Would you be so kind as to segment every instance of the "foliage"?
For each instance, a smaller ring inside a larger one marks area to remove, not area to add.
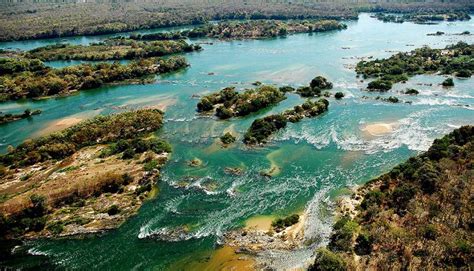
[[[13,100],[27,97],[31,98],[71,93],[76,90],[81,90],[100,87],[104,84],[111,83],[122,82],[126,80],[136,80],[159,73],[164,73],[178,70],[188,66],[186,60],[182,57],[172,57],[164,59],[142,59],[137,61],[133,61],[126,65],[115,63],[84,64],[62,68],[63,69],[54,69],[46,67],[42,70],[33,72],[27,71],[0,76],[0,101]]]
[[[396,15],[379,13],[374,16],[379,20],[386,22],[402,23],[406,21],[421,24],[436,22],[445,21],[459,21],[470,20],[471,18],[467,12],[460,11],[454,12],[439,11],[435,12],[411,12],[406,14],[400,15]]]
[[[31,111],[30,109],[26,109],[23,113],[19,114],[12,114],[8,113],[6,114],[2,114],[0,111],[0,124],[6,123],[22,119],[32,117],[30,116],[41,114],[41,110],[38,109],[38,110]]]
[[[235,142],[236,138],[230,133],[228,132],[224,134],[224,135],[220,137],[220,139],[222,143],[228,145],[226,144],[230,144],[234,142]]]
[[[117,38],[108,39],[99,43],[93,43],[89,45],[81,45],[59,44],[45,46],[36,48],[25,53],[25,57],[31,59],[39,59],[43,61],[62,60],[109,60],[136,59],[154,57],[158,57],[173,54],[192,51],[201,49],[199,45],[189,45],[185,40],[171,41],[137,41],[121,37]]]
[[[448,78],[446,79],[442,82],[442,86],[446,87],[450,87],[454,86],[454,82],[452,78]]]
[[[419,93],[419,91],[415,89],[407,89],[404,93],[404,94],[411,95],[418,95]]]
[[[474,126],[464,126],[441,138],[435,140],[429,150],[395,167],[389,172],[367,183],[361,190],[364,194],[362,202],[358,209],[359,213],[352,219],[346,215],[335,223],[328,248],[352,266],[354,257],[353,252],[361,257],[357,262],[359,268],[364,269],[376,266],[382,266],[388,269],[396,269],[409,266],[414,269],[464,269],[470,267],[474,240],[471,232],[472,202],[471,188],[473,184],[472,174],[474,154]]]
[[[245,134],[243,141],[245,144],[252,145],[265,143],[272,134],[283,128],[285,128],[288,122],[298,122],[306,117],[314,117],[321,114],[326,111],[327,111],[329,103],[326,99],[321,99],[315,102],[308,100],[301,105],[296,106],[292,109],[279,114],[267,116],[263,118],[255,120]]]
[[[232,87],[225,88],[218,92],[207,95],[201,98],[197,105],[198,112],[210,111],[216,108],[216,116],[222,119],[239,116],[245,116],[249,114],[278,103],[286,98],[283,92],[275,87],[262,85],[254,89],[250,89],[243,92],[238,92]]]
[[[346,264],[342,258],[338,255],[326,249],[322,248],[321,248],[317,250],[315,262],[307,269],[310,271],[343,271],[347,270]]]
[[[340,92],[336,92],[335,94],[335,98],[337,99],[341,99],[345,96],[344,93]]]
[[[111,216],[115,215],[119,213],[120,213],[120,209],[119,206],[114,204],[115,205],[110,206],[107,210],[107,214]]]
[[[447,46],[443,49],[432,49],[428,47],[424,47],[416,49],[410,52],[396,54],[386,59],[378,59],[370,61],[360,61],[356,67],[356,73],[364,75],[364,78],[375,78],[377,79],[369,83],[367,89],[370,91],[388,91],[394,83],[406,81],[410,77],[420,74],[433,73],[439,72],[442,74],[455,74],[468,75],[474,71],[474,46],[463,42],[460,42],[454,45]]]
[[[299,215],[295,214],[293,214],[291,215],[283,218],[279,218],[273,221],[272,223],[272,227],[274,228],[276,232],[280,232],[280,231],[297,223],[298,223],[299,219]]]
[[[169,151],[169,145],[160,140],[148,140],[134,139],[145,133],[157,130],[162,126],[163,114],[160,110],[154,109],[143,109],[135,111],[106,116],[99,116],[89,120],[84,121],[74,126],[53,134],[43,137],[26,141],[10,152],[0,156],[0,162],[5,165],[20,167],[52,159],[62,159],[72,154],[77,150],[83,147],[102,143],[106,143],[123,140],[131,140],[133,149],[143,152],[146,149],[151,149],[158,152]]]

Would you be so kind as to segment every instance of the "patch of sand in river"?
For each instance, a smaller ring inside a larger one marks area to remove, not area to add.
[[[71,115],[67,117],[50,122],[42,129],[34,133],[34,137],[37,137],[42,136],[68,128],[77,124],[82,121],[96,116],[99,115],[102,110],[100,109],[98,110],[94,110],[82,112],[75,114]]]
[[[365,134],[366,132],[366,136],[374,136],[376,137],[381,136],[392,133],[395,127],[395,124],[391,123],[386,123],[381,122],[377,123],[374,123],[366,124],[361,127],[361,129]]]
[[[259,230],[264,231],[266,232],[271,230],[271,225],[273,221],[276,217],[271,215],[260,215],[249,218],[245,222],[245,229],[254,230]]]
[[[173,270],[194,270],[213,271],[217,270],[230,271],[239,271],[256,270],[256,262],[251,256],[242,254],[236,254],[235,249],[229,246],[224,246],[214,251],[210,256],[201,257],[198,259],[193,259],[190,263],[189,261],[185,262],[179,263],[170,268]]]

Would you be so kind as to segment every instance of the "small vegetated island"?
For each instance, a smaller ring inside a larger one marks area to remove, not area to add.
[[[183,40],[171,41],[161,40],[163,41],[139,41],[123,38],[111,38],[102,42],[85,45],[58,44],[41,47],[25,52],[24,55],[27,58],[36,58],[43,61],[62,60],[111,60],[134,59],[156,57],[179,53],[195,51],[202,48],[198,45],[192,45]]]
[[[143,35],[131,35],[130,38],[140,40],[164,40],[188,38],[199,38],[236,39],[245,39],[268,38],[281,36],[285,36],[289,34],[302,33],[312,33],[346,29],[347,25],[335,20],[318,20],[296,21],[266,20],[253,20],[251,21],[221,22],[217,24],[209,24],[189,30],[179,32],[147,34]]]
[[[356,67],[356,72],[366,78],[375,78],[375,80],[370,82],[366,89],[370,91],[389,91],[394,83],[403,82],[407,81],[410,77],[421,74],[439,73],[442,74],[453,74],[459,77],[469,78],[474,71],[474,45],[461,42],[456,44],[448,46],[443,49],[432,49],[428,47],[419,48],[409,52],[396,54],[386,59],[380,59],[369,61],[360,61]]]
[[[307,117],[309,118],[317,116],[327,111],[329,104],[328,100],[324,99],[321,99],[317,101],[308,100],[301,105],[297,105],[292,109],[287,110],[283,113],[271,115],[261,118],[255,120],[247,131],[244,136],[243,142],[248,145],[253,145],[266,143],[271,135],[281,129],[285,128],[288,122],[296,123]]]
[[[156,109],[142,109],[108,116],[100,116],[80,123],[63,131],[33,140],[27,140],[15,148],[11,147],[7,153],[0,156],[0,238],[35,237],[61,236],[96,232],[117,227],[136,212],[157,180],[159,169],[166,161],[171,149],[169,144],[155,136],[154,132],[162,127],[164,113]]]
[[[387,173],[367,183],[354,194],[349,201],[351,205],[357,205],[354,211],[345,211],[345,205],[341,206],[342,216],[335,224],[327,249],[317,250],[316,260],[310,270],[394,269],[423,269],[458,270],[469,269],[472,263],[474,237],[472,233],[472,219],[473,215],[472,198],[474,183],[473,173],[474,153],[474,126],[463,126],[440,139],[436,139],[428,151],[397,166]]]
[[[29,118],[32,116],[41,114],[41,110],[38,109],[36,110],[31,111],[30,109],[27,109],[23,112],[18,114],[4,113],[0,112],[0,124],[11,122],[22,119]]]
[[[260,86],[254,89],[249,89],[240,93],[236,91],[234,87],[228,87],[216,93],[207,95],[201,98],[197,105],[197,110],[200,112],[213,112],[214,110],[216,116],[221,119],[226,119],[239,116],[245,116],[253,112],[256,112],[262,109],[278,103],[286,98],[285,94],[276,87],[264,85],[265,86]]]
[[[59,69],[47,67],[43,62],[37,59],[31,59],[19,57],[0,58],[0,101],[16,100],[23,98],[37,98],[56,95],[67,95],[79,90],[83,90],[97,88],[105,84],[122,83],[143,83],[153,81],[154,79],[153,75],[175,71],[189,66],[185,58],[180,56],[173,56],[165,59],[159,58],[149,58],[132,61],[126,65],[115,63],[82,64]]]
[[[197,112],[206,113],[214,112],[217,117],[221,119],[226,119],[234,117],[241,117],[279,103],[286,98],[285,93],[295,93],[308,98],[319,97],[323,95],[322,90],[332,89],[332,83],[322,76],[317,76],[310,82],[309,86],[303,86],[296,89],[290,86],[277,87],[268,85],[263,85],[253,89],[249,89],[240,93],[236,91],[234,87],[227,87],[218,92],[203,96],[197,104]],[[249,129],[244,136],[244,143],[250,145],[260,144],[265,143],[270,136],[277,131],[286,127],[288,122],[296,123],[306,117],[314,117],[328,110],[329,101],[325,99],[321,99],[315,102],[308,100],[304,103],[282,113],[268,116],[254,121]]]
[[[386,22],[392,22],[396,23],[411,22],[419,24],[435,23],[445,21],[459,21],[470,20],[471,18],[467,12],[459,11],[455,11],[451,12],[412,12],[404,14],[394,14],[378,13],[373,16],[381,21]]]

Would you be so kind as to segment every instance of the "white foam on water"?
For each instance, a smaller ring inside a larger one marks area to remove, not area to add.
[[[330,123],[328,129],[321,129],[320,126],[311,126],[309,122],[302,125],[301,129],[286,129],[276,140],[293,140],[297,145],[300,141],[304,141],[319,149],[326,147],[333,142],[339,149],[350,151],[362,151],[367,154],[373,154],[379,152],[387,152],[405,146],[410,150],[419,151],[426,151],[429,147],[434,139],[433,132],[448,132],[449,130],[439,124],[426,124],[423,118],[433,112],[434,108],[429,109],[413,113],[404,118],[392,123],[393,129],[392,133],[372,138],[368,138],[364,137],[361,131],[353,131],[356,129],[346,129],[349,127],[344,127],[345,123]]]
[[[28,249],[27,253],[34,256],[47,256],[50,254],[47,252],[39,250],[39,248],[34,247],[29,249]]]

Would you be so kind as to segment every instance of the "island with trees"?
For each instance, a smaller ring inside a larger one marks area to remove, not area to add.
[[[381,21],[386,22],[392,22],[396,23],[411,22],[419,24],[424,24],[435,23],[445,21],[463,21],[471,19],[470,15],[464,11],[458,11],[448,12],[444,11],[430,12],[411,12],[403,14],[394,14],[378,13],[373,16]]]
[[[179,53],[195,51],[202,48],[198,45],[192,45],[183,40],[171,41],[166,40],[160,41],[139,41],[123,38],[110,38],[102,42],[85,45],[58,44],[41,47],[28,51],[23,54],[25,58],[35,59],[39,59],[43,61],[62,60],[125,60],[155,57],[159,57]]]
[[[428,47],[419,48],[409,52],[402,53],[398,53],[386,59],[379,59],[368,61],[361,61],[357,64],[356,69],[357,74],[361,75],[365,78],[374,78],[376,79],[368,83],[367,90],[372,91],[387,91],[391,89],[393,84],[407,81],[410,77],[421,74],[432,74],[437,73],[449,75],[453,74],[459,77],[467,78],[471,76],[474,71],[474,45],[460,42],[446,47],[443,49],[432,49]]]
[[[276,87],[267,85],[263,85],[253,89],[249,89],[242,92],[237,92],[234,87],[227,87],[218,92],[207,95],[201,98],[197,105],[198,112],[214,112],[217,117],[221,119],[227,119],[233,117],[241,117],[279,103],[286,98],[285,94]]]
[[[53,134],[35,139],[29,139],[15,148],[11,146],[7,153],[0,156],[0,174],[1,178],[0,199],[0,238],[19,238],[54,237],[90,233],[116,228],[136,212],[152,189],[159,174],[159,169],[166,161],[171,148],[167,142],[155,136],[154,132],[162,127],[164,113],[156,109],[141,109],[136,111],[127,112],[106,116],[99,116]]]
[[[32,117],[32,116],[41,114],[42,111],[38,109],[33,111],[29,109],[25,109],[24,112],[17,114],[8,113],[4,113],[0,112],[0,124],[11,122],[18,120],[19,120]]]
[[[339,218],[334,225],[329,244],[316,252],[316,260],[309,270],[386,269],[452,269],[461,270],[468,269],[472,264],[473,243],[472,226],[472,191],[474,179],[472,171],[474,160],[474,126],[464,126],[443,137],[435,140],[427,152],[411,158],[386,173],[362,186],[349,199],[341,201]]]
[[[248,21],[239,21],[221,22],[217,24],[209,24],[180,32],[162,33],[156,33],[140,35],[132,35],[128,38],[139,40],[148,40],[161,39],[166,40],[188,38],[206,38],[229,39],[253,39],[279,37],[297,33],[312,33],[346,29],[347,25],[335,20],[296,20],[292,21],[272,20],[252,20]]]
[[[47,67],[40,61],[36,59],[27,59],[14,57],[0,59],[0,101],[16,100],[23,98],[38,98],[57,95],[68,95],[76,91],[97,88],[106,84],[125,83],[143,83],[154,81],[154,75],[164,73],[172,72],[189,66],[185,58],[180,56],[173,56],[168,58],[150,58],[133,61],[125,65],[117,63],[82,64],[59,69]]]
[[[317,101],[308,100],[302,104],[296,106],[292,109],[287,110],[283,113],[266,116],[265,117],[254,120],[244,136],[243,142],[248,145],[252,145],[263,144],[267,142],[271,135],[281,129],[285,128],[288,122],[295,123],[301,121],[304,117],[310,118],[315,117],[327,111],[328,110],[329,102],[325,99],[320,99]]]

